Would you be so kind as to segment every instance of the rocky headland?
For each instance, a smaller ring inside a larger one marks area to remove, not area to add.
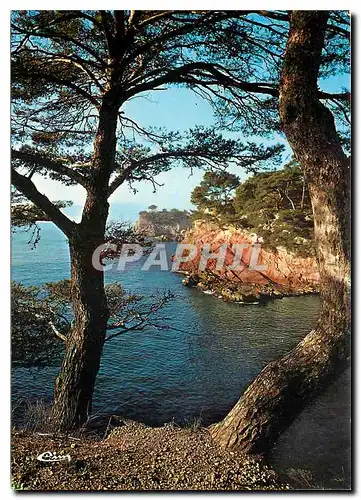
[[[145,235],[161,241],[180,241],[185,236],[186,230],[191,229],[191,222],[189,213],[187,211],[174,209],[168,210],[164,209],[162,210],[157,210],[141,211],[135,226],[135,230],[140,232]]]
[[[255,243],[254,235],[230,226],[223,229],[214,223],[197,220],[192,229],[187,231],[181,243],[197,245],[197,256],[191,260],[181,263],[179,271],[187,275],[183,281],[186,286],[196,287],[203,292],[212,294],[225,300],[243,303],[259,303],[271,298],[281,298],[285,296],[294,296],[315,293],[319,292],[319,275],[315,256],[304,257],[283,247],[267,248],[267,242],[260,244],[257,264],[264,265],[265,269],[261,271],[250,268],[250,264]],[[208,260],[206,267],[203,271],[199,271],[202,249],[207,243],[211,252],[217,253],[221,246],[227,244],[227,249],[224,264],[221,270],[216,269],[216,259]],[[230,268],[235,256],[231,248],[233,244],[248,244],[247,248],[244,249],[239,266],[235,269]]]

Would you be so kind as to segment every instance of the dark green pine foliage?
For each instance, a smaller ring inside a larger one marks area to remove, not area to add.
[[[313,221],[312,208],[306,181],[297,162],[293,161],[276,171],[256,173],[241,183],[236,175],[228,173],[220,173],[206,172],[200,185],[193,190],[191,197],[191,201],[198,209],[192,213],[192,219],[197,220],[201,219],[211,221],[221,225],[231,225],[249,233],[256,233],[263,238],[265,247],[273,250],[281,246],[298,254],[307,255],[313,255],[314,250],[313,239]]]

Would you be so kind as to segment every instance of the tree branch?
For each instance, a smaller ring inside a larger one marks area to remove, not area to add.
[[[135,162],[132,162],[128,167],[124,169],[124,171],[115,178],[111,183],[108,189],[108,197],[115,192],[115,190],[119,187],[127,180],[128,176],[135,167],[133,164]]]
[[[62,340],[63,340],[65,343],[67,339],[65,335],[60,332],[50,320],[49,324],[56,336],[57,336]]]
[[[337,33],[343,37],[349,39],[351,35],[350,31],[342,28],[339,26],[328,24],[327,27],[328,29],[333,31]]]
[[[135,331],[135,330],[139,331],[143,329],[147,326],[146,320],[144,320],[130,327],[121,328],[118,332],[110,334],[105,338],[105,342],[112,340],[112,339],[117,337],[130,331]],[[118,327],[114,327],[114,329],[119,328],[120,328],[119,325]],[[112,329],[108,327],[107,330],[108,330]]]
[[[234,12],[224,12],[208,11],[201,17],[200,17],[193,22],[187,25],[182,26],[157,37],[157,43],[160,44],[165,42],[170,39],[189,33],[195,30],[197,26],[203,28],[210,23],[220,22],[229,18],[236,17]],[[124,64],[127,64],[139,55],[146,53],[154,44],[154,39],[148,41],[142,45],[134,48],[136,49],[130,52],[129,56],[125,59]]]
[[[59,33],[53,32],[45,33],[33,31],[29,31],[20,28],[14,24],[10,26],[20,34],[24,34],[29,36],[42,38],[53,39],[62,39],[71,43],[72,43],[79,48],[85,51],[90,55],[97,61],[98,61],[103,69],[104,69],[106,65],[97,52],[77,39],[74,38],[64,33]]]
[[[67,56],[63,55],[58,56],[54,56],[46,57],[45,60],[46,62],[50,61],[59,62],[65,62],[73,65],[77,67],[87,75],[94,83],[101,92],[104,92],[104,88],[98,79],[93,72],[86,67],[81,61],[81,59],[73,55],[72,57]]]
[[[114,40],[114,36],[112,28],[114,28],[114,20],[110,12],[101,10],[102,11],[99,11],[101,16],[103,29],[107,42],[109,53],[112,51]]]
[[[39,154],[33,153],[29,153],[16,150],[12,149],[11,154],[12,158],[18,159],[26,163],[35,164],[57,173],[65,176],[72,180],[77,182],[85,188],[87,188],[88,184],[84,176],[80,173],[58,162],[44,157]]]
[[[350,101],[351,97],[351,93],[349,92],[339,93],[335,94],[319,91],[318,94],[318,98],[321,99],[327,99],[341,101]]]
[[[153,89],[167,83],[187,82],[187,78],[191,79],[191,83],[208,87],[210,85],[223,85],[230,88],[236,88],[250,93],[263,94],[278,97],[279,93],[277,86],[263,82],[247,82],[237,79],[232,75],[221,72],[226,70],[221,66],[208,63],[199,62],[197,63],[190,63],[168,71],[166,74],[148,82],[142,83],[134,87],[127,92],[127,96],[131,97],[142,92]],[[347,101],[351,98],[349,92],[335,94],[319,91],[318,96],[321,99],[330,99],[343,101]],[[199,79],[208,77],[211,76],[217,80],[208,81]],[[196,70],[203,70],[203,73],[196,74],[192,73]]]
[[[170,158],[190,157],[197,156],[202,157],[203,155],[199,152],[197,153],[193,151],[185,152],[187,151],[174,151],[172,152],[160,153],[143,159],[138,161],[131,161],[131,164],[120,174],[116,177],[110,185],[108,191],[108,196],[112,195],[116,189],[127,180],[132,171],[140,167],[159,160],[164,160]],[[144,177],[135,179],[137,180],[146,179]],[[204,157],[208,157],[205,154]]]
[[[157,20],[164,19],[166,19],[173,16],[176,12],[183,12],[181,11],[161,11],[149,17],[142,21],[137,24],[137,28],[140,29],[147,25],[152,23]]]
[[[67,87],[75,91],[79,95],[83,97],[93,104],[97,108],[99,108],[100,104],[96,98],[89,92],[80,87],[74,83],[68,80],[56,77],[50,74],[46,74],[45,72],[39,73],[33,71],[29,72],[19,72],[19,76],[26,78],[30,80],[34,80],[37,82],[43,80],[47,81],[63,86]]]
[[[197,63],[189,63],[169,71],[164,75],[149,82],[138,85],[128,91],[127,96],[128,98],[141,92],[153,89],[167,83],[179,83],[183,81],[182,78],[190,74],[195,70],[201,70],[205,71],[217,79],[217,83],[239,88],[245,91],[266,94],[278,97],[278,89],[271,84],[251,82],[246,82],[236,79],[232,76],[221,72],[220,69],[225,69],[219,66],[219,70],[214,64],[199,62]],[[207,77],[207,74],[199,74],[200,77]],[[196,78],[198,75],[191,75]]]
[[[61,229],[68,238],[71,236],[77,224],[72,221],[65,215],[44,195],[38,191],[34,183],[30,179],[25,176],[20,174],[12,167],[12,183],[16,188],[18,190],[46,214],[49,218],[52,221]]]

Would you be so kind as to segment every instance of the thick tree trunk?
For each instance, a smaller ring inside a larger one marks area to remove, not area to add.
[[[350,354],[350,290],[349,163],[340,146],[331,112],[317,99],[317,79],[328,16],[327,12],[309,11],[294,11],[291,16],[291,24],[284,62],[280,93],[279,109],[283,129],[308,182],[314,217],[315,240],[322,285],[320,318],[315,330],[311,332],[289,353],[266,366],[251,384],[231,411],[222,422],[210,427],[212,437],[224,447],[235,447],[246,452],[265,453],[274,443],[281,432],[290,425],[300,411],[348,366]]]
[[[71,288],[74,319],[70,334],[66,343],[66,350],[60,373],[56,381],[51,421],[54,429],[63,432],[82,425],[86,422],[90,414],[95,381],[99,369],[106,332],[108,316],[108,312],[104,287],[104,273],[94,268],[92,262],[93,251],[104,242],[105,230],[109,207],[108,200],[109,179],[114,167],[116,140],[117,115],[120,103],[119,97],[113,98],[114,93],[110,91],[103,96],[103,103],[99,112],[99,123],[94,145],[94,150],[91,182],[88,187],[86,203],[83,210],[81,223],[74,229],[69,239],[71,262]]]
[[[66,342],[66,350],[60,373],[56,381],[52,414],[52,422],[55,429],[61,431],[66,431],[84,424],[90,415],[94,386],[100,363],[107,325],[108,313],[104,288],[104,279],[103,272],[95,270],[92,265],[92,256],[98,242],[89,241],[79,232],[70,243],[71,267],[71,290],[74,318],[70,334]]]

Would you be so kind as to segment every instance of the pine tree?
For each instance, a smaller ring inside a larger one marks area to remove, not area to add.
[[[315,397],[349,365],[350,355],[350,163],[342,148],[331,111],[319,100],[317,84],[321,66],[329,13],[325,11],[293,11],[290,18],[290,29],[283,64],[280,87],[279,111],[283,129],[308,182],[314,218],[315,243],[322,285],[320,318],[316,327],[291,351],[279,359],[268,364],[250,385],[224,420],[211,428],[212,436],[224,447],[236,447],[247,452],[264,453],[273,445],[278,436],[293,420],[309,401]]]
[[[150,91],[155,91],[163,85],[181,85],[208,88],[209,83],[222,84],[225,76],[218,63],[222,50],[218,45],[218,37],[239,16],[236,12],[129,11],[13,11],[11,20],[12,34],[12,182],[15,188],[62,230],[69,242],[71,266],[71,291],[74,321],[66,341],[65,355],[55,389],[52,416],[54,428],[64,431],[83,424],[90,414],[93,391],[106,335],[109,312],[104,286],[104,272],[93,267],[92,259],[95,249],[104,243],[109,207],[109,198],[122,184],[127,183],[134,189],[134,182],[150,182],[157,188],[156,175],[171,168],[174,164],[182,164],[190,169],[209,166],[226,168],[230,159],[242,166],[272,159],[280,153],[281,146],[265,147],[222,137],[216,130],[196,127],[183,135],[154,128],[145,129],[125,113],[124,106],[129,100]],[[80,184],[87,192],[80,223],[76,223],[66,216],[59,207],[37,189],[35,175],[48,177],[69,185]]]
[[[211,430],[213,437],[223,445],[264,452],[301,409],[347,366],[349,361],[349,161],[346,154],[349,136],[349,93],[343,89],[336,93],[325,92],[317,86],[327,76],[347,71],[349,63],[349,15],[343,11],[284,12],[280,11],[123,11],[105,12],[83,11],[13,12],[12,27],[13,131],[12,178],[13,185],[48,216],[68,236],[71,256],[71,291],[75,322],[67,340],[65,357],[55,390],[53,420],[55,427],[63,431],[83,423],[90,412],[93,389],[100,362],[109,312],[105,294],[103,272],[93,270],[91,259],[94,249],[103,242],[109,206],[108,197],[125,182],[149,181],[157,188],[156,175],[179,162],[190,169],[201,167],[213,170],[225,169],[230,162],[247,169],[269,165],[283,148],[222,138],[215,130],[196,127],[184,135],[153,128],[146,130],[125,114],[123,105],[131,98],[167,85],[185,85],[213,105],[221,127],[247,135],[272,136],[283,131],[301,168],[310,193],[315,225],[315,241],[323,286],[321,314],[318,326],[290,353],[267,366],[249,387],[229,415]],[[50,176],[67,184],[78,183],[86,189],[87,195],[80,224],[74,223],[47,197],[38,191],[32,177],[33,173]],[[136,142],[125,133],[131,128],[143,137],[143,142]]]

